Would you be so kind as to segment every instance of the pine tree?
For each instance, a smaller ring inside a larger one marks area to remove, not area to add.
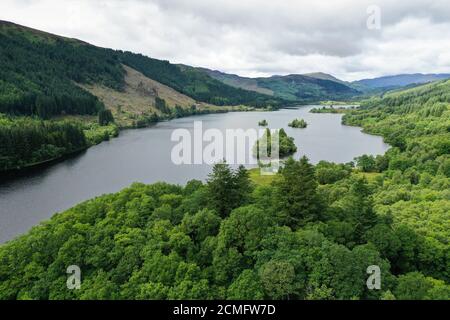
[[[234,182],[235,186],[233,192],[235,195],[235,206],[238,207],[246,204],[249,200],[249,196],[253,189],[252,183],[249,176],[248,170],[241,164],[234,174]]]
[[[372,200],[370,195],[371,193],[366,180],[364,179],[356,179],[350,189],[351,199],[353,210],[352,209],[353,220],[355,227],[355,235],[356,241],[363,243],[364,234],[370,229],[376,225],[377,221],[377,216],[373,210],[373,205]]]
[[[109,124],[114,122],[114,118],[111,111],[106,109],[99,111],[98,118],[99,116],[99,123],[101,126],[105,126]]]
[[[285,163],[285,165],[281,172],[280,178],[274,183],[275,187],[275,207],[279,213],[280,222],[285,224],[295,229],[311,221],[317,220],[320,216],[322,207],[317,192],[317,188],[318,184],[316,180],[315,171],[314,167],[309,163],[307,158],[305,157],[296,162],[293,158],[289,158]]]
[[[210,207],[215,210],[219,216],[224,217],[228,216],[233,208],[234,196],[232,191],[235,185],[233,173],[229,165],[224,162],[214,165],[212,172],[209,176],[207,185],[208,193],[208,198]]]
[[[224,162],[215,165],[212,172],[209,176],[207,185],[208,193],[208,198],[210,206],[213,209],[222,217],[227,217],[233,209],[238,207],[244,204],[248,201],[249,195],[252,189],[248,173],[245,167],[241,166],[235,171],[232,170],[229,165]]]

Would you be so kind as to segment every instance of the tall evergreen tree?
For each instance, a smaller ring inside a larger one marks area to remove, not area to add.
[[[377,217],[373,209],[373,205],[371,196],[371,192],[365,179],[356,179],[349,190],[351,195],[349,199],[352,203],[351,208],[352,206],[353,210],[351,210],[353,221],[355,225],[355,237],[356,241],[362,243],[363,238],[365,233],[370,229],[376,225],[377,221]]]
[[[112,114],[111,110],[104,109],[104,110],[99,111],[98,118],[99,116],[99,123],[101,126],[105,126],[109,124],[114,122],[114,118]]]
[[[235,186],[233,192],[235,195],[235,203],[236,207],[244,205],[248,203],[250,195],[253,190],[253,186],[250,179],[248,170],[241,164],[234,174],[234,182]]]
[[[295,229],[311,221],[317,220],[320,216],[322,207],[317,192],[317,188],[318,184],[316,180],[315,171],[314,167],[309,163],[307,158],[303,157],[299,161],[295,161],[292,157],[285,162],[285,165],[281,172],[280,179],[275,181],[275,207],[279,214],[280,222],[285,224]]]
[[[207,186],[209,203],[211,208],[215,210],[222,217],[227,217],[232,210],[246,203],[251,191],[251,184],[248,173],[245,167],[241,166],[235,171],[232,170],[229,165],[224,162],[215,165],[212,172],[209,176]]]
[[[210,207],[215,210],[222,217],[226,217],[231,211],[234,206],[233,204],[234,200],[233,192],[232,191],[234,187],[234,176],[232,171],[229,165],[224,162],[222,163],[217,163],[213,168],[212,172],[209,176],[207,185],[208,193],[208,198]]]

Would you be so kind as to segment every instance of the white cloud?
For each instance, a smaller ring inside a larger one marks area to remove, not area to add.
[[[79,38],[96,45],[143,53],[153,57],[198,66],[202,66],[248,76],[259,76],[320,71],[330,73],[347,80],[399,73],[430,72],[450,72],[450,32],[450,7],[445,0],[411,0],[407,2],[380,0],[301,1],[297,0],[270,1],[254,0],[111,0],[107,1],[77,0],[3,0],[0,4],[0,18],[58,34]],[[366,8],[374,3],[381,8],[382,30],[368,30],[366,26],[367,15]]]

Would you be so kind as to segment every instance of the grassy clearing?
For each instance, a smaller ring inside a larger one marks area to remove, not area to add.
[[[371,172],[362,172],[356,171],[352,173],[352,174],[357,177],[364,177],[369,182],[374,182],[376,178],[382,175],[381,173]]]
[[[250,179],[257,185],[265,186],[269,185],[273,182],[276,177],[276,175],[261,175],[260,170],[259,168],[248,169],[250,177]]]
[[[158,97],[164,99],[170,109],[174,109],[176,105],[186,109],[194,105],[200,110],[215,110],[220,108],[206,103],[197,102],[193,99],[171,88],[151,79],[146,77],[141,73],[127,66],[123,66],[126,72],[125,77],[125,89],[122,91],[118,91],[111,88],[99,85],[80,85],[80,86],[99,98],[104,103],[106,107],[112,111],[115,119],[119,126],[124,127],[131,127],[133,122],[137,117],[154,113],[161,116],[161,111],[155,107],[155,98]]]

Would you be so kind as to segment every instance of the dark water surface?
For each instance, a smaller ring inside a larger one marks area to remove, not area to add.
[[[382,154],[390,147],[383,142],[382,138],[362,133],[360,128],[341,125],[341,114],[315,114],[307,113],[313,106],[306,106],[298,109],[285,109],[275,112],[242,112],[194,116],[160,123],[151,128],[122,131],[119,137],[91,148],[85,152],[64,161],[21,177],[0,181],[0,243],[26,232],[33,226],[49,218],[55,213],[69,208],[85,200],[107,193],[117,192],[135,182],[152,183],[158,181],[182,184],[191,179],[205,179],[212,168],[208,165],[175,165],[171,160],[171,150],[178,142],[171,142],[171,135],[174,129],[181,128],[192,130],[194,121],[203,121],[203,129],[216,128],[223,132],[228,128],[258,129],[257,123],[263,119],[268,120],[270,129],[285,128],[287,134],[294,137],[298,148],[295,159],[306,154],[313,163],[323,160],[338,162],[352,161],[354,157],[364,154]],[[292,129],[286,125],[295,118],[304,118],[308,123],[307,129]]]

